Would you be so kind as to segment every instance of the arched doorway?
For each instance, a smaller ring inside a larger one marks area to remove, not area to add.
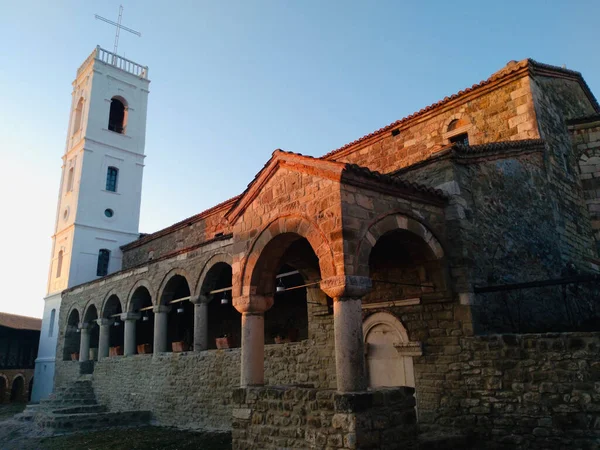
[[[0,404],[3,404],[7,402],[7,395],[8,381],[6,377],[4,375],[0,375]]]
[[[145,286],[138,286],[132,295],[130,308],[131,312],[140,313],[141,315],[136,324],[136,345],[137,353],[152,353],[152,348],[154,332],[154,315],[152,309],[152,301],[150,293]]]
[[[91,304],[87,308],[84,314],[83,322],[83,326],[88,327],[89,339],[89,347],[90,351],[88,357],[90,359],[97,359],[99,342],[99,326],[97,322],[98,317],[98,313],[95,305]]]
[[[363,323],[363,334],[365,342],[366,362],[369,384],[370,388],[400,386],[406,386],[415,387],[415,381],[412,357],[420,354],[420,345],[416,343],[410,343],[407,332],[402,324],[396,317],[389,313],[379,312],[368,317]]]
[[[65,332],[63,351],[63,361],[72,360],[79,361],[80,339],[80,332],[79,327],[80,319],[79,310],[73,309],[68,316],[67,325]]]
[[[169,280],[163,289],[160,304],[171,306],[167,321],[167,347],[166,351],[186,351],[192,348],[193,343],[194,321],[194,307],[190,300],[190,291],[188,281],[183,275],[175,274]]]
[[[223,262],[217,262],[208,271],[202,282],[201,295],[205,296],[208,300],[207,311],[208,325],[207,330],[207,341],[208,349],[221,348],[232,348],[240,346],[241,332],[241,314],[233,307],[231,294],[232,278],[232,269],[229,263]]]
[[[10,402],[12,403],[19,402],[23,402],[25,397],[24,396],[24,385],[25,387],[24,379],[22,375],[17,375],[13,380],[11,389]]]
[[[124,335],[124,326],[120,318],[120,316],[123,312],[120,300],[117,295],[111,295],[106,301],[102,315],[102,318],[109,320],[109,357],[123,355]]]

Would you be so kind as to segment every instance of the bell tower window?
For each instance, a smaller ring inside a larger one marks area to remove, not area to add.
[[[63,252],[61,249],[58,254],[57,261],[56,278],[60,278],[62,270],[63,258]]]
[[[84,101],[83,97],[79,99],[75,112],[73,131],[73,134],[80,130],[82,125],[82,118]]]
[[[117,188],[118,174],[119,170],[115,167],[110,166],[112,167],[108,167],[107,173],[106,184],[106,189],[107,191],[116,192]]]
[[[124,99],[117,97],[113,97],[111,100],[108,128],[111,131],[121,134],[125,134],[126,121],[127,117],[127,110],[126,105]]]
[[[100,249],[98,256],[97,271],[96,276],[105,276],[108,274],[108,270],[110,255],[110,250],[106,249]]]
[[[67,187],[67,192],[71,192],[73,189],[74,169],[75,168],[71,167],[68,172]]]

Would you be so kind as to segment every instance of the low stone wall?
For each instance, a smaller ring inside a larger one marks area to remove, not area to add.
[[[259,387],[239,388],[234,391],[233,427],[232,434],[234,450],[291,448],[298,449],[410,449],[416,444],[416,422],[414,388],[397,388],[358,393],[338,393],[333,390],[320,390],[289,386],[285,387]]]
[[[201,352],[165,353],[156,356],[150,355],[121,356],[108,358],[94,363],[93,384],[99,403],[106,404],[111,411],[130,410],[151,410],[155,420],[162,425],[193,429],[231,430],[231,394],[233,389],[239,387],[240,373],[240,349],[210,350]],[[335,385],[335,361],[332,342],[327,345],[318,345],[313,339],[299,342],[265,346],[265,380],[267,384],[308,385],[317,388],[329,388]],[[68,385],[78,378],[80,371],[80,363],[70,361],[61,361],[57,363],[56,386]]]
[[[420,373],[416,395],[437,395],[440,407],[420,418],[421,422],[447,426],[474,434],[480,442],[492,442],[533,449],[560,448],[567,445],[571,448],[591,448],[600,441],[600,333],[558,333],[554,334],[500,335],[461,338],[455,355],[436,355],[420,357],[416,368]],[[442,360],[445,364],[437,364],[435,360]]]

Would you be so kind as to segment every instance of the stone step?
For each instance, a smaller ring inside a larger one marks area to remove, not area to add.
[[[473,449],[473,444],[470,438],[454,430],[431,430],[418,435],[418,450],[454,450],[456,449],[467,450]]]
[[[107,407],[103,405],[95,404],[93,405],[87,405],[64,407],[66,408],[53,409],[52,412],[54,414],[81,414],[98,413],[102,413],[107,412]]]
[[[70,414],[52,414],[45,417],[41,417],[36,421],[37,425],[45,429],[51,429],[55,432],[68,432],[120,426],[126,424],[129,426],[139,426],[148,424],[151,419],[151,415],[150,411],[123,411],[119,412],[86,413]]]

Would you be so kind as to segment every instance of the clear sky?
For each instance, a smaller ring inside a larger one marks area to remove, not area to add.
[[[600,52],[598,48],[599,0],[494,1],[354,1],[272,0],[186,1],[122,0],[124,11],[123,24],[142,32],[142,39],[122,31],[118,53],[150,68],[150,92],[140,232],[153,232],[240,193],[277,148],[319,156],[490,76],[511,60],[532,59],[581,71],[595,95],[600,98]],[[93,18],[95,12],[116,22],[120,1],[0,0],[0,151],[4,174],[0,177],[2,249],[0,311],[41,317],[43,309],[60,176],[70,106],[71,84],[77,69],[97,44],[111,51],[115,28]]]

